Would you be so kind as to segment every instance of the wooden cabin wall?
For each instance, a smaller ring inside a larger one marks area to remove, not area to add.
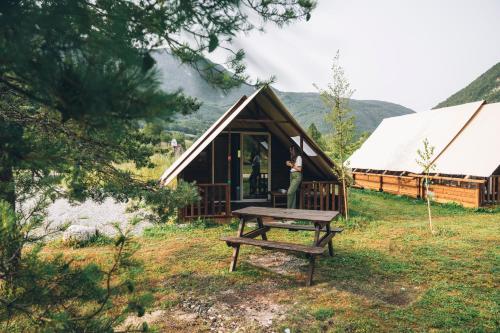
[[[214,172],[215,183],[228,183],[228,169],[227,171],[228,165],[228,134],[219,134],[214,141],[214,159],[215,163]]]
[[[290,168],[285,165],[286,161],[291,159],[290,158],[289,148],[292,143],[289,145],[284,145],[278,137],[272,134],[271,136],[272,140],[272,158],[271,162],[272,170],[272,183],[271,190],[284,189],[288,189],[290,178]],[[314,172],[307,156],[302,156],[303,166],[303,181],[319,181],[326,180],[326,178],[319,175]]]
[[[492,175],[500,175],[500,164],[495,171],[494,171]]]
[[[290,159],[289,147],[284,145],[275,135],[271,135],[271,156],[271,190],[286,189],[288,188],[290,179],[289,172],[289,167],[286,166],[286,161]]]
[[[192,182],[195,181],[200,184],[205,183],[211,183],[211,145],[208,145],[193,161],[186,166],[182,173],[182,179],[188,182]]]

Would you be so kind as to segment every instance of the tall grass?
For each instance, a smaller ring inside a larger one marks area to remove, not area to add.
[[[152,168],[136,168],[135,164],[131,162],[127,163],[123,163],[119,165],[119,168],[130,171],[134,175],[143,180],[158,180],[166,169],[175,161],[175,157],[171,154],[156,154],[151,157],[151,161],[155,166]]]

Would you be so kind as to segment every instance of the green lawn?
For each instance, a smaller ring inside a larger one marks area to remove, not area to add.
[[[271,252],[244,246],[240,252],[240,261],[236,272],[228,273],[231,249],[217,239],[222,235],[234,235],[236,225],[212,226],[202,223],[189,228],[159,226],[149,230],[140,241],[141,247],[137,255],[145,264],[140,287],[155,294],[155,304],[150,310],[162,309],[162,316],[151,325],[159,331],[209,331],[210,321],[206,315],[186,317],[189,310],[186,300],[200,307],[213,307],[216,316],[222,314],[220,321],[226,331],[233,331],[235,326],[244,331],[268,331],[283,332],[287,328],[294,332],[367,332],[380,331],[425,332],[429,331],[476,332],[499,332],[500,306],[499,275],[500,271],[500,212],[496,210],[473,211],[450,205],[437,205],[433,206],[434,222],[439,234],[430,236],[424,203],[415,200],[355,190],[351,195],[352,219],[347,223],[339,222],[346,230],[334,239],[335,256],[318,258],[314,287],[304,288],[304,271],[281,274],[255,266],[252,260],[267,257]],[[62,248],[58,244],[47,251],[64,251],[81,262],[95,261],[106,262],[107,246],[78,249]],[[272,230],[268,238],[307,243],[312,239],[311,233]],[[247,319],[253,315],[263,316],[267,312],[276,314],[268,328]],[[256,304],[263,304],[263,312],[255,312]]]

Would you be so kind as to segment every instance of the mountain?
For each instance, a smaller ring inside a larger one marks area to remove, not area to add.
[[[500,102],[500,62],[499,62],[487,71],[477,78],[464,88],[454,94],[444,101],[438,104],[435,108],[438,108],[457,105],[481,100],[485,100],[490,103],[496,102]]]
[[[313,122],[321,132],[325,133],[329,131],[329,125],[324,121],[326,114],[331,111],[323,104],[318,93],[308,92],[284,92],[276,90],[277,94],[290,111],[302,126],[306,128]],[[356,129],[358,133],[371,132],[377,127],[384,118],[413,113],[414,111],[400,105],[388,102],[375,100],[361,100],[351,99],[349,104],[354,113]]]
[[[161,75],[162,87],[165,91],[174,91],[181,88],[186,94],[197,98],[204,103],[196,113],[185,116],[178,116],[168,127],[169,129],[197,135],[206,129],[243,95],[251,95],[255,88],[249,85],[244,84],[225,93],[207,83],[199,75],[196,70],[189,66],[181,64],[165,51],[160,51],[154,55],[157,62],[157,68]],[[322,102],[318,93],[308,92],[285,92],[274,89],[287,107],[301,125],[306,129],[313,121],[318,129],[324,133],[329,131],[328,126],[324,120],[325,116],[329,111]],[[410,109],[397,104],[382,101],[370,100],[359,100],[351,99],[350,104],[356,118],[356,126],[358,133],[373,131],[384,118],[402,115],[415,112]]]

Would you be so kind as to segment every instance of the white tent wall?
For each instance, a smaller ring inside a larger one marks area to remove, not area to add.
[[[500,103],[484,104],[477,114],[461,133],[449,146],[436,161],[437,168],[436,172],[445,174],[460,175],[470,175],[480,177],[489,177],[497,169],[500,164]]]
[[[423,170],[417,163],[417,150],[422,148],[424,139],[428,139],[429,143],[435,147],[435,156],[439,155],[463,128],[479,109],[484,102],[480,101],[456,106],[420,112],[413,114],[385,119],[363,145],[349,158],[350,168],[396,171],[405,171],[419,173]]]

